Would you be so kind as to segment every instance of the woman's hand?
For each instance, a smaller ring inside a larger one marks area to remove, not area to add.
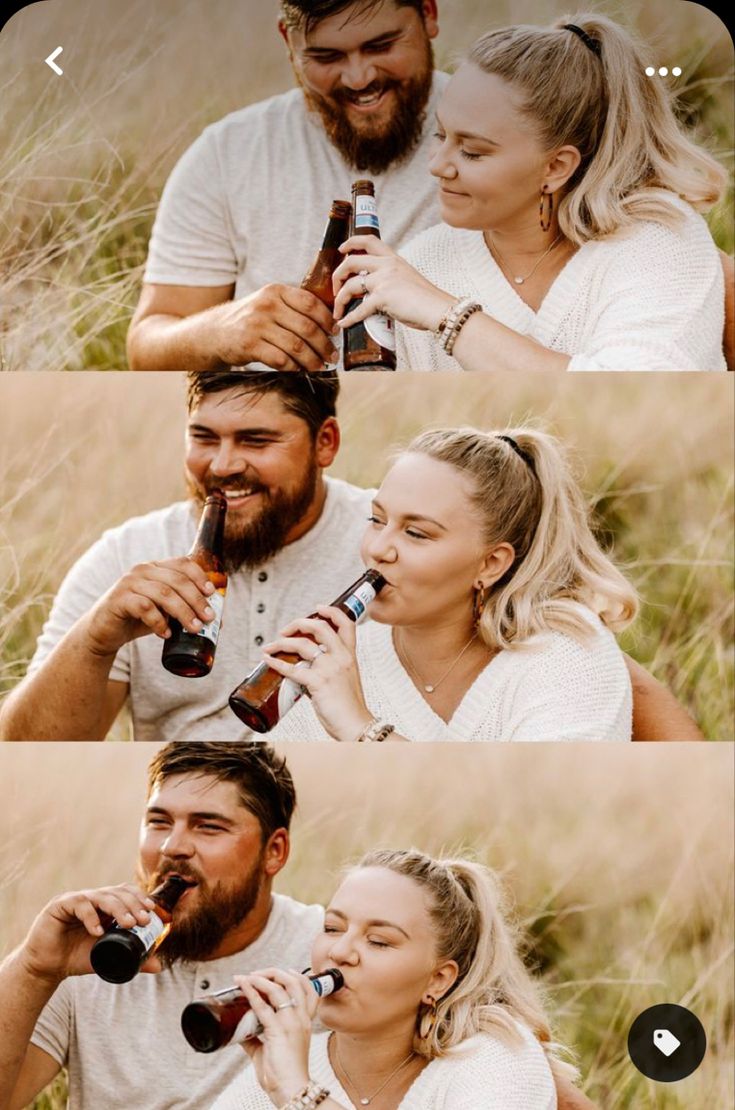
[[[382,312],[408,326],[421,330],[435,331],[457,298],[437,288],[383,242],[374,236],[353,236],[340,246],[340,251],[349,255],[333,273],[333,286],[336,294],[334,316],[339,325],[343,329],[377,312]],[[344,316],[348,302],[364,295],[366,288],[369,292],[360,305]],[[355,251],[363,251],[363,254],[348,254]]]
[[[260,1085],[277,1107],[286,1103],[309,1083],[308,1059],[312,1024],[319,998],[305,976],[292,971],[269,968],[260,972],[234,978],[235,984],[243,991],[264,1030],[258,1037],[244,1042],[243,1046],[253,1062]]]
[[[264,646],[265,658],[269,666],[306,689],[319,719],[328,733],[338,741],[354,741],[373,719],[365,703],[356,658],[356,625],[338,608],[323,606],[316,611],[326,619],[306,618],[296,620],[284,628],[278,639]],[[275,657],[276,652],[296,653],[302,660],[298,663],[288,663]]]

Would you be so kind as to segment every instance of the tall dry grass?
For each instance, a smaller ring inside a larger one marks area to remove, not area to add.
[[[55,0],[30,6],[13,18],[0,35],[0,313],[0,367],[9,370],[125,368],[125,334],[139,291],[149,234],[162,187],[175,161],[207,124],[236,109],[290,87],[293,80],[285,51],[275,28],[277,0],[126,0]],[[653,64],[681,65],[684,74],[675,82],[683,121],[730,166],[733,146],[732,43],[722,23],[705,7],[680,0],[600,0],[594,5],[638,30],[649,44]],[[562,0],[441,0],[437,63],[451,69],[456,54],[489,27],[515,22],[544,22],[575,7]],[[733,250],[732,196],[710,216],[713,234],[723,249]],[[51,44],[63,44],[61,79],[42,64]]]
[[[732,938],[733,750],[729,746],[508,745],[489,748],[467,745],[371,748],[290,745],[285,749],[300,796],[292,857],[277,887],[305,901],[329,899],[341,864],[373,846],[416,846],[433,854],[468,852],[502,872],[528,939],[528,961],[542,976],[557,1037],[576,1051],[586,1091],[602,1110],[727,1110],[732,1104]],[[57,892],[127,880],[131,876],[149,746],[49,745],[22,745],[0,748],[0,949],[19,943],[36,911]],[[707,1032],[708,1052],[700,1069],[679,1085],[655,1085],[632,1067],[626,1052],[627,1031],[635,1016],[648,1006],[666,1001],[685,1005],[697,1013]],[[58,1110],[63,1105],[55,1095],[36,1109]]]
[[[730,381],[719,375],[575,375],[568,377],[500,374],[491,376],[449,375],[343,376],[340,410],[345,439],[332,473],[364,486],[380,483],[391,449],[427,426],[473,424],[488,428],[531,419],[558,435],[572,450],[584,488],[596,510],[600,535],[629,573],[645,601],[640,618],[622,640],[623,646],[667,683],[690,709],[710,739],[733,739],[732,449],[733,395]],[[182,497],[183,383],[179,375],[59,375],[47,374],[0,377],[0,694],[21,678],[53,595],[70,564],[106,528]]]

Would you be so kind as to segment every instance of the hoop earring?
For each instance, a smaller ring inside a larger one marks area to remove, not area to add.
[[[546,187],[545,185],[540,194],[539,220],[542,231],[546,232],[550,229],[554,206],[553,197],[553,193],[546,193]],[[545,198],[548,198],[548,203],[546,215],[544,212],[545,203]]]
[[[424,1005],[426,1010],[420,1015],[417,1030],[419,1039],[423,1041],[428,1041],[435,1027],[437,1020],[437,1009],[436,1000],[430,995],[430,1003]]]
[[[474,588],[472,617],[474,626],[477,630],[489,598],[490,588],[485,588],[482,586]]]

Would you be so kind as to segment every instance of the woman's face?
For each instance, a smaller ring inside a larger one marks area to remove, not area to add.
[[[385,477],[373,502],[373,512],[361,545],[361,555],[365,565],[381,571],[388,584],[371,604],[370,618],[392,625],[409,625],[456,620],[458,615],[470,616],[473,587],[484,564],[485,547],[477,511],[470,502],[471,480],[451,465],[422,454],[409,452],[399,458]]]
[[[320,1001],[319,1017],[325,1026],[342,1032],[363,1033],[374,1030],[384,1034],[413,1027],[422,999],[430,994],[437,999],[445,993],[456,979],[456,963],[437,958],[434,933],[428,909],[428,894],[413,880],[383,867],[369,867],[352,871],[338,889],[326,910],[324,932],[317,937],[312,948],[312,967],[316,973],[335,966],[344,976],[345,988]]]
[[[543,183],[553,184],[548,174],[549,158],[535,135],[531,121],[519,111],[519,92],[500,76],[486,73],[472,63],[464,63],[450,80],[438,106],[436,148],[430,163],[430,171],[438,180],[442,220],[452,226],[465,229],[510,231],[538,222],[539,197]]]

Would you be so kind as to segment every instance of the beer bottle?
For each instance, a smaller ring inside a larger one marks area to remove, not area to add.
[[[212,670],[222,618],[227,579],[223,564],[224,527],[227,508],[226,496],[220,490],[216,490],[206,498],[194,544],[189,556],[202,568],[216,588],[215,592],[208,597],[208,603],[215,613],[214,618],[196,633],[186,631],[176,619],[169,618],[171,635],[164,643],[162,653],[162,664],[169,671],[181,677],[203,677]]]
[[[171,929],[172,911],[184,891],[193,884],[177,875],[170,875],[149,895],[156,904],[156,909],[150,912],[150,919],[147,925],[136,925],[130,928],[123,928],[115,923],[110,929],[95,941],[90,953],[90,961],[93,969],[99,977],[110,983],[120,984],[132,980],[138,973],[143,963],[158,948]]]
[[[279,674],[263,661],[251,671],[229,697],[229,706],[239,719],[255,732],[262,733],[270,731],[304,693],[303,688],[298,683]],[[385,584],[385,580],[376,570],[368,570],[331,604],[357,622],[368,606]],[[291,652],[278,652],[277,658],[295,664],[304,663],[299,655]],[[319,617],[318,613],[311,613],[310,617]],[[301,634],[310,639],[314,638],[306,634]]]
[[[210,1053],[230,1043],[241,1043],[258,1035],[264,1030],[240,988],[234,987],[217,992],[188,1004],[181,1014],[181,1027],[187,1041],[197,1052]],[[330,969],[320,974],[309,976],[309,981],[318,995],[324,997],[340,989],[344,983],[342,974],[336,969]]]
[[[344,371],[396,370],[395,337],[393,321],[383,313],[374,313],[363,321],[352,325],[344,330]],[[374,194],[374,183],[369,180],[359,180],[352,185],[352,203],[353,209],[351,235],[373,234],[380,239],[379,225]],[[361,296],[349,302],[345,314],[357,307],[365,297]]]
[[[350,219],[352,207],[349,202],[341,200],[333,200],[321,247],[310,269],[302,281],[301,287],[313,293],[333,312],[335,296],[331,279],[335,269],[344,259],[338,248],[349,236]]]

